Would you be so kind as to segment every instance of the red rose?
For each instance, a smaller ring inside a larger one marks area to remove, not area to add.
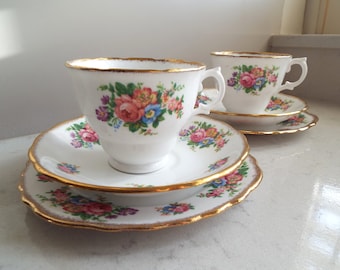
[[[83,140],[87,142],[95,142],[99,140],[99,138],[96,132],[91,129],[82,129],[79,131],[79,135],[82,139]]]
[[[144,114],[144,109],[139,107],[138,105],[130,96],[126,95],[122,95],[121,97],[115,99],[115,105],[116,103],[115,112],[116,116],[125,122],[135,123],[136,122],[140,120]]]
[[[84,211],[88,214],[99,215],[101,215],[105,213],[110,213],[112,210],[112,206],[109,204],[96,202],[92,202],[88,204],[87,203],[84,207]]]
[[[240,75],[240,83],[243,87],[248,88],[250,88],[255,84],[256,80],[255,76],[254,75],[249,73],[250,72],[245,72]]]

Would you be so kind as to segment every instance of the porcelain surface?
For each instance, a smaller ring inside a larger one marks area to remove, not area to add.
[[[71,77],[76,98],[81,111],[89,123],[92,137],[94,131],[100,138],[101,146],[110,158],[109,161],[110,165],[118,170],[130,173],[149,173],[165,167],[167,162],[166,158],[176,145],[176,141],[178,133],[192,116],[200,114],[209,114],[212,106],[223,98],[225,91],[224,80],[219,68],[206,70],[206,66],[200,63],[183,61],[178,59],[124,58],[91,58],[69,61],[65,64]],[[208,104],[202,104],[196,107],[194,106],[203,80],[208,78],[213,79],[219,90],[215,100]]]
[[[303,100],[297,97],[290,95],[279,93],[271,98],[271,100],[268,104],[264,112],[260,114],[245,114],[230,112],[226,111],[226,110],[222,103],[220,103],[212,110],[211,115],[213,118],[217,118],[235,126],[242,125],[261,126],[261,127],[273,125],[286,120],[292,116],[305,111],[308,109],[307,103]],[[199,98],[201,103],[202,102],[208,103],[211,98],[214,98],[217,93],[213,88],[208,90],[204,90]]]
[[[78,194],[71,190],[69,186],[54,180],[38,173],[30,163],[24,172],[22,180],[18,187],[21,192],[23,202],[27,203],[35,213],[52,223],[66,226],[109,231],[140,230],[152,230],[188,224],[220,213],[232,206],[244,200],[260,183],[262,179],[262,172],[254,158],[250,156],[242,162],[241,166],[231,173],[204,185],[203,189],[199,192],[181,201],[169,201],[161,205],[143,206],[136,205],[127,207],[124,205],[119,205],[115,202],[102,195],[95,198],[88,198]]]
[[[226,93],[222,101],[227,110],[239,113],[261,113],[270,101],[272,96],[275,96],[283,90],[292,90],[302,83],[308,74],[307,57],[295,58],[288,54],[257,52],[245,52],[221,51],[221,52],[211,52],[211,58],[213,66],[220,66],[226,85]],[[286,73],[290,71],[292,67],[298,65],[301,71],[296,81],[291,82],[284,79]]]
[[[108,164],[106,155],[99,142],[88,141],[86,137],[79,136],[87,120],[83,117],[64,122],[39,135],[35,140],[29,151],[29,157],[37,171],[54,178],[65,184],[70,184],[76,187],[123,193],[164,192],[195,187],[209,182],[233,171],[242,163],[249,153],[249,145],[244,135],[226,123],[203,116],[194,116],[180,132],[175,149],[169,156],[167,166],[155,172],[146,174],[128,174],[115,170]]]
[[[316,125],[319,119],[316,115],[306,112],[301,112],[300,114],[294,115],[283,121],[270,125],[263,126],[251,125],[240,125],[234,126],[241,132],[244,134],[261,135],[268,135],[287,134],[294,133],[306,130]]]

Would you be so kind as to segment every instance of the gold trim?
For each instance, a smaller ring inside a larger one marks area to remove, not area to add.
[[[65,62],[65,67],[72,69],[92,71],[113,72],[126,72],[149,73],[168,73],[183,72],[203,70],[207,67],[203,63],[197,62],[192,62],[179,59],[166,59],[144,58],[132,57],[128,58],[110,57],[101,57],[97,58],[86,58],[70,60]],[[193,67],[182,68],[160,69],[147,69],[125,68],[120,68],[90,67],[84,66],[74,63],[77,62],[95,61],[93,60],[100,61],[111,61],[109,60],[124,61],[156,62],[184,64],[190,65]]]
[[[79,182],[69,179],[62,177],[51,172],[39,164],[38,158],[35,153],[36,148],[40,140],[49,132],[54,129],[66,124],[67,123],[75,121],[83,117],[84,116],[73,119],[65,121],[58,124],[43,132],[36,137],[28,152],[28,157],[37,171],[40,173],[47,175],[54,178],[58,181],[68,185],[72,185],[76,187],[100,191],[107,191],[121,193],[138,193],[161,192],[166,192],[174,190],[182,189],[199,186],[221,177],[233,171],[240,166],[247,157],[249,153],[250,149],[248,142],[245,136],[239,131],[228,124],[220,120],[212,119],[225,126],[230,130],[232,130],[234,134],[238,133],[243,143],[244,147],[243,151],[240,154],[240,159],[236,161],[227,168],[212,175],[192,180],[194,181],[185,182],[178,184],[168,185],[153,187],[119,187],[103,186]],[[199,115],[202,117],[212,120],[209,116]]]
[[[313,119],[309,124],[303,127],[295,129],[287,129],[271,131],[266,131],[262,130],[257,131],[241,129],[239,131],[244,134],[247,135],[273,135],[290,134],[302,131],[304,131],[314,126],[315,126],[319,119],[316,115],[306,112],[303,113],[306,114],[312,117]]]
[[[307,111],[307,110],[309,107],[307,103],[305,101],[298,97],[290,95],[280,93],[280,95],[283,95],[289,98],[293,97],[299,100],[305,106],[300,110],[292,111],[292,112],[273,114],[274,113],[263,114],[259,114],[241,113],[227,112],[221,111],[211,110],[211,113],[222,115],[231,116],[253,117],[259,118],[260,117],[279,117],[293,115],[303,112]]]
[[[252,155],[247,156],[250,158],[255,167],[256,174],[250,184],[239,194],[231,200],[226,202],[219,206],[197,215],[191,217],[168,222],[162,222],[151,224],[135,224],[137,225],[129,224],[114,224],[88,223],[69,220],[70,219],[60,219],[41,207],[25,192],[24,183],[24,178],[27,167],[24,170],[21,175],[21,179],[18,188],[21,194],[21,200],[31,208],[35,214],[46,220],[50,223],[67,227],[89,229],[100,231],[110,232],[133,231],[149,231],[185,225],[207,218],[212,217],[223,212],[229,208],[241,202],[254,190],[259,186],[263,178],[263,173],[258,165],[257,161]]]
[[[209,53],[214,56],[224,56],[233,57],[252,58],[290,58],[293,56],[290,54],[285,53],[267,52],[255,52],[237,51],[217,51]]]

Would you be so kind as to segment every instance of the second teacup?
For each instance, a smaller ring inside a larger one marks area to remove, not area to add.
[[[65,62],[73,80],[76,96],[81,110],[86,117],[90,125],[97,134],[104,150],[108,154],[110,165],[120,171],[131,173],[148,173],[159,169],[165,166],[168,155],[175,146],[179,132],[191,116],[198,114],[208,114],[213,106],[222,99],[225,91],[224,80],[219,68],[206,70],[206,66],[200,63],[169,59],[131,58],[96,58],[94,59],[79,59]],[[219,94],[215,100],[207,105],[201,104],[198,108],[194,108],[198,93],[202,88],[202,81],[211,76],[217,82]]]
[[[272,96],[283,90],[292,90],[303,82],[306,77],[308,70],[306,58],[294,58],[289,54],[264,52],[246,52],[224,51],[212,52],[211,55],[213,66],[220,66],[226,85],[226,92],[222,102],[228,112],[254,114],[263,113]],[[299,65],[301,68],[301,76],[294,82],[286,82],[282,84],[285,74],[290,71],[292,65]]]

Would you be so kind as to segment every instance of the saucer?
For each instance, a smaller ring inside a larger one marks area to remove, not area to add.
[[[115,170],[108,164],[107,157],[98,140],[90,140],[98,136],[82,138],[81,134],[87,124],[85,116],[61,123],[42,133],[35,139],[29,151],[29,158],[38,172],[54,178],[62,183],[81,188],[122,193],[165,192],[200,186],[235,170],[244,160],[248,156],[249,146],[244,135],[226,123],[204,116],[193,116],[179,134],[176,146],[169,156],[168,164],[163,168],[155,172],[146,174],[128,174]]]
[[[304,131],[316,125],[318,121],[318,117],[315,115],[308,112],[302,112],[295,115],[291,116],[286,120],[269,125],[264,126],[248,125],[243,125],[241,124],[234,127],[244,134],[261,135],[269,135],[286,134],[295,133],[300,131]]]
[[[262,179],[262,171],[258,166],[256,161],[253,157],[249,156],[241,163],[241,166],[231,173],[204,185],[200,191],[187,198],[180,201],[169,201],[163,204],[148,206],[140,206],[136,205],[127,207],[123,205],[117,205],[116,202],[108,200],[105,196],[90,199],[72,191],[68,185],[42,176],[38,174],[30,162],[22,175],[23,176],[18,187],[21,193],[22,201],[30,206],[33,212],[50,222],[56,224],[70,227],[92,229],[104,231],[143,231],[161,229],[176,226],[189,224],[208,217],[214,216],[244,200],[260,183]]]
[[[219,119],[224,121],[234,126],[242,125],[244,126],[248,125],[257,126],[265,126],[274,125],[287,119],[292,116],[302,112],[306,111],[308,107],[305,101],[297,97],[280,93],[272,97],[264,112],[260,114],[245,114],[230,112],[226,111],[226,110],[222,103],[216,105],[215,109],[211,111],[211,117],[215,119]],[[214,89],[203,90],[198,102],[207,102],[217,94],[217,91]]]

